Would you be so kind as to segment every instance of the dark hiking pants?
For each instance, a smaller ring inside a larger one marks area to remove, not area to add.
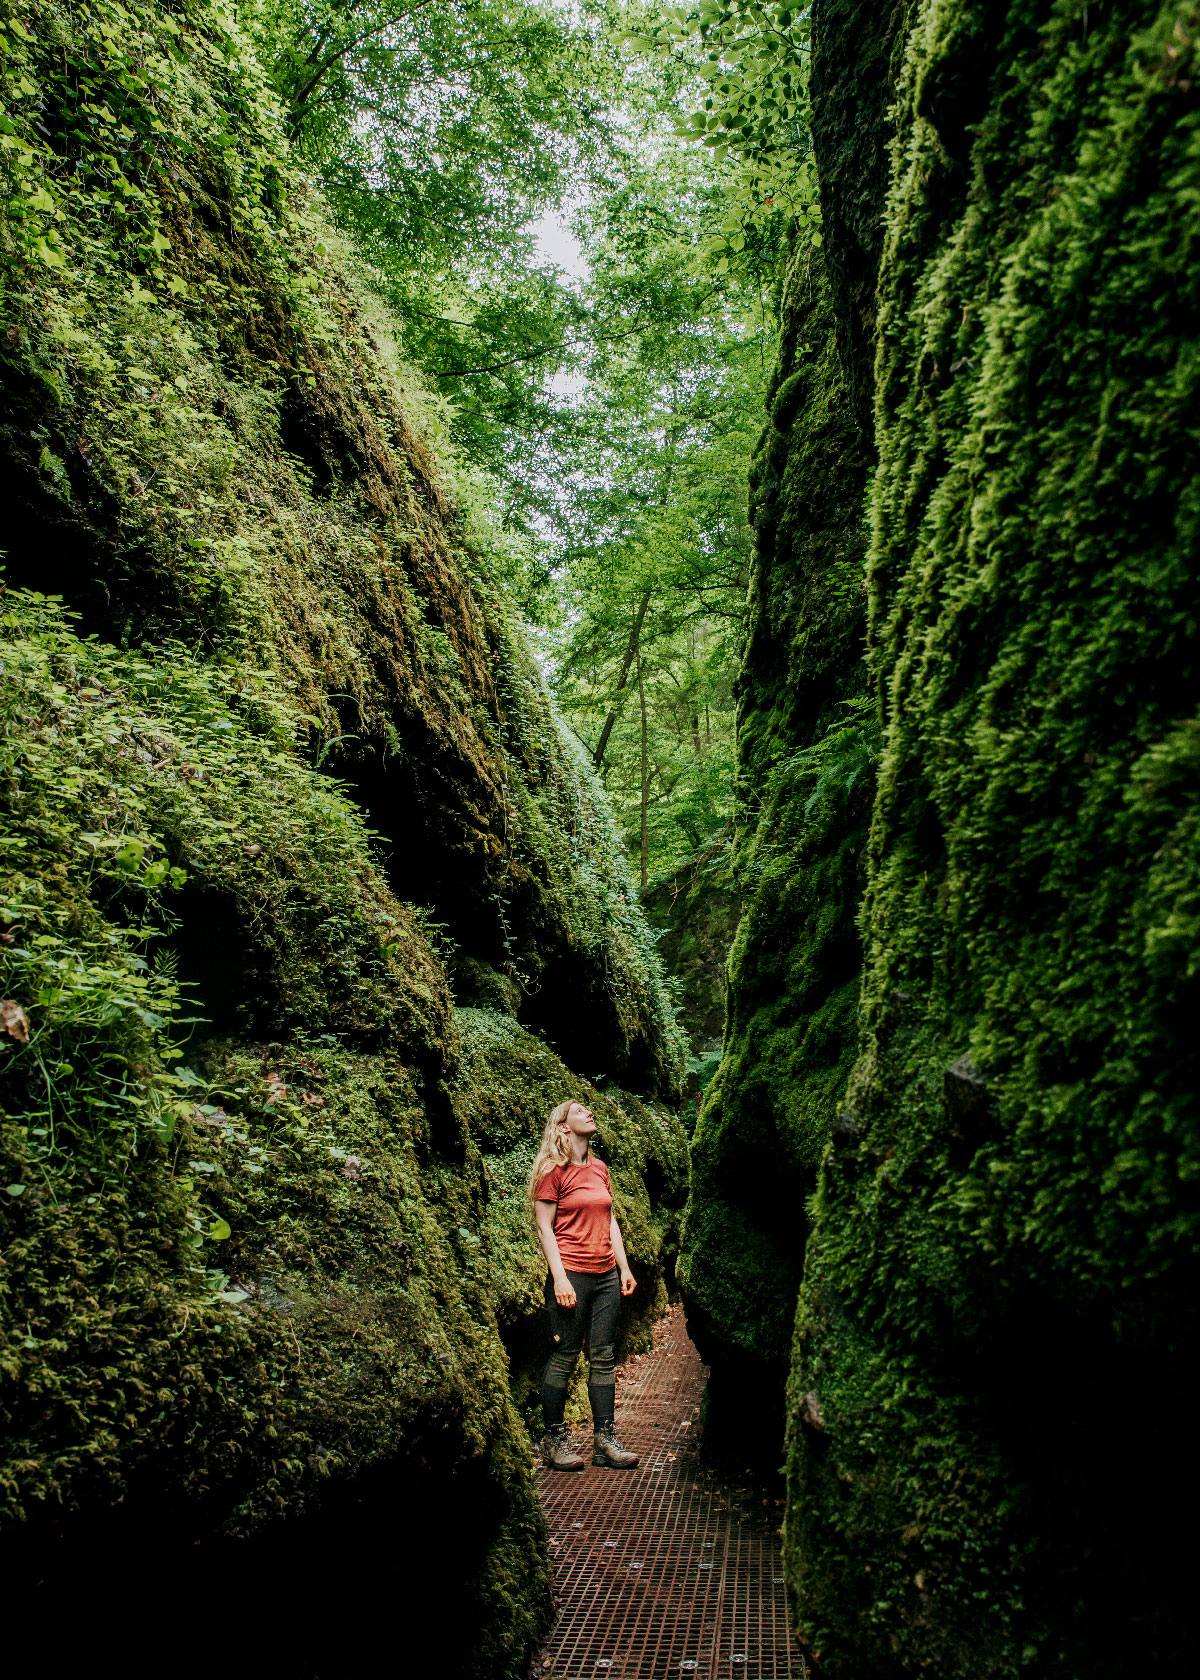
[[[615,1266],[603,1274],[589,1274],[567,1271],[566,1275],[576,1294],[576,1306],[564,1309],[556,1302],[552,1277],[547,1274],[545,1296],[552,1350],[544,1375],[542,1391],[543,1416],[547,1429],[563,1422],[568,1388],[579,1354],[586,1341],[589,1364],[588,1392],[594,1428],[614,1423],[615,1373],[614,1344],[621,1299],[619,1269]]]

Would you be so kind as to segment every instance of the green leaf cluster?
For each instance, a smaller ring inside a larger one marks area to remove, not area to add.
[[[757,0],[705,0],[697,8],[670,10],[644,34],[627,37],[645,49],[685,62],[699,85],[699,107],[679,122],[679,133],[710,148],[715,162],[729,164],[722,185],[729,208],[724,227],[708,246],[718,273],[743,265],[748,244],[753,245],[771,225],[787,219],[817,246],[821,242],[819,210],[809,128],[808,87],[810,24],[808,9],[759,5]]]

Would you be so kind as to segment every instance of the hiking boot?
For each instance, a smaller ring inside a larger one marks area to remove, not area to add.
[[[568,1427],[565,1423],[547,1428],[542,1443],[543,1463],[548,1467],[564,1471],[581,1471],[584,1467],[584,1459],[573,1450]]]
[[[616,1435],[614,1424],[604,1424],[595,1432],[592,1462],[594,1466],[605,1466],[617,1468],[632,1468],[637,1466],[639,1461],[636,1454],[624,1449]]]

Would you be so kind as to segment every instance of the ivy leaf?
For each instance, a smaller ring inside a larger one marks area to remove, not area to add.
[[[132,840],[122,845],[115,854],[114,861],[117,867],[124,873],[133,874],[139,870],[145,853],[145,847],[140,841]]]

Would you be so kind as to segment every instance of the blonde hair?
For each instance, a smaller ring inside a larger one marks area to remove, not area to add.
[[[578,1099],[567,1099],[552,1110],[545,1126],[539,1148],[531,1169],[528,1184],[529,1203],[534,1203],[539,1182],[557,1166],[565,1166],[574,1160],[571,1137],[565,1126],[566,1117]],[[589,1141],[587,1160],[591,1160],[591,1150]]]

